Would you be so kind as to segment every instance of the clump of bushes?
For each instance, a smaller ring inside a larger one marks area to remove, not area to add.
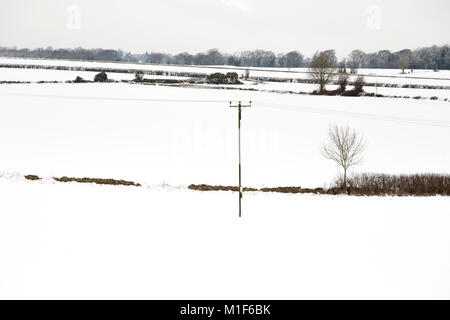
[[[361,95],[363,96],[374,97],[385,97],[387,96],[381,95],[383,94],[369,93],[365,92]],[[402,98],[399,96],[388,96],[388,97],[397,98]]]
[[[339,86],[339,88],[335,90],[326,90],[325,88],[321,90],[314,90],[311,95],[319,95],[334,96],[338,95],[345,96],[352,96],[356,97],[361,96],[365,94],[363,88],[365,84],[365,80],[363,76],[358,76],[354,82],[352,83],[349,82],[349,75],[345,72],[343,70],[339,70],[337,74],[337,78],[336,82]],[[353,84],[354,88],[351,90],[346,90],[348,84]]]
[[[363,89],[365,82],[363,81],[365,81],[363,76],[358,76],[356,80],[353,83],[354,88],[351,90],[347,90],[342,92],[341,95],[344,96],[351,96],[356,97],[364,95],[365,93]]]
[[[356,80],[354,82],[354,89],[355,91],[360,93],[363,92],[363,88],[364,84],[365,81],[363,76],[358,76]]]
[[[77,76],[73,82],[76,83],[83,83],[88,82],[82,78],[83,77]]]
[[[135,73],[135,77],[134,81],[137,82],[142,82],[144,78],[144,73],[141,71],[136,71]]]
[[[385,195],[406,196],[410,195],[415,196],[419,196],[450,195],[450,175],[446,174],[412,174],[396,175],[388,174],[366,173],[362,173],[360,174],[355,174],[348,179],[348,193],[358,195]]]
[[[349,75],[344,69],[339,69],[337,79],[337,84],[339,85],[339,89],[341,92],[345,92],[347,85],[348,85]]]
[[[312,95],[322,95],[329,96],[344,95],[344,91],[343,93],[340,88],[339,89],[333,90],[328,90],[324,89],[323,91],[315,90],[312,93]],[[347,90],[346,92],[348,92]]]
[[[94,81],[95,82],[106,82],[108,79],[106,72],[102,71],[101,72],[96,75],[95,74]]]
[[[243,82],[239,81],[239,77],[237,73],[235,72],[230,72],[226,74],[220,73],[214,73],[207,76],[206,82],[209,84],[243,84],[241,83]]]

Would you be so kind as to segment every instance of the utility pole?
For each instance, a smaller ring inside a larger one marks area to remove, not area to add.
[[[238,141],[239,169],[239,217],[242,217],[241,206],[242,195],[241,174],[241,133],[240,135],[241,129],[241,117],[242,119],[241,112],[241,108],[250,107],[251,107],[251,102],[250,100],[248,104],[244,105],[243,105],[240,100],[237,105],[233,105],[231,101],[230,103],[230,107],[234,107],[238,108]]]

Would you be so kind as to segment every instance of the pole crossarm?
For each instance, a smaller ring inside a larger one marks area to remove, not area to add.
[[[241,204],[242,194],[241,173],[241,136],[240,132],[241,126],[241,118],[242,120],[241,112],[241,108],[251,107],[251,101],[250,101],[246,104],[242,104],[242,102],[238,100],[238,103],[234,105],[232,101],[230,101],[230,107],[234,107],[238,108],[238,138],[239,158],[239,217],[243,216],[242,215],[241,210]]]
[[[251,107],[252,101],[248,101],[247,104],[243,104],[243,102],[241,101],[236,102],[232,101],[230,101],[230,107]],[[232,104],[235,103],[237,104]]]

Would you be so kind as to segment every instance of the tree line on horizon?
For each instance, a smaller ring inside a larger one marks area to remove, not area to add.
[[[68,49],[55,49],[51,47],[34,49],[9,47],[0,47],[0,56],[10,57],[38,58],[122,62],[161,64],[188,65],[227,65],[241,67],[280,67],[287,68],[310,67],[314,57],[308,58],[298,51],[292,51],[288,53],[275,54],[274,52],[262,50],[244,51],[232,54],[221,53],[217,48],[204,52],[193,54],[186,52],[175,54],[156,52],[137,54],[120,50],[106,49],[86,49],[82,48]],[[415,69],[450,70],[450,45],[436,46],[419,48],[414,50],[406,49],[396,52],[392,52],[388,50],[382,50],[371,53],[367,53],[361,50],[354,50],[344,59],[338,60],[333,49],[317,52],[314,56],[327,54],[338,68],[355,68]]]

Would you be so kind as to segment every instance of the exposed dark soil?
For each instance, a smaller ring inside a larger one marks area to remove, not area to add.
[[[90,178],[81,178],[65,177],[66,176],[59,178],[54,177],[53,179],[59,182],[68,182],[89,183],[93,183],[103,185],[118,185],[131,186],[135,186],[140,187],[141,185],[137,183],[131,181],[119,180],[112,179]]]
[[[33,181],[40,180],[41,180],[41,178],[35,175],[28,175],[24,176],[25,178],[25,179]]]
[[[450,190],[447,181],[445,184],[441,183],[438,187],[432,187],[431,185],[425,188],[417,183],[418,187],[401,188],[397,186],[390,188],[381,188],[376,185],[369,185],[369,183],[359,183],[362,185],[357,187],[352,186],[345,189],[337,187],[327,189],[321,188],[309,189],[311,188],[293,187],[283,187],[263,188],[259,189],[253,188],[243,188],[244,193],[245,192],[253,191],[252,192],[277,193],[292,194],[312,194],[335,195],[346,194],[356,196],[434,196],[439,195],[446,196],[450,196]],[[212,186],[203,184],[201,185],[193,185],[193,184],[188,187],[190,190],[203,191],[239,191],[238,186]],[[442,177],[438,177],[434,180],[443,179]],[[413,179],[412,175],[410,179]]]
[[[239,191],[239,187],[235,186],[215,186],[203,184],[199,185],[197,185],[192,184],[188,186],[188,189],[192,190],[201,191]],[[259,191],[258,189],[252,188],[243,188],[243,191]]]
[[[290,193],[326,193],[322,188],[312,189],[307,189],[299,187],[287,187],[265,188],[260,189],[248,187],[243,187],[243,192],[267,192]],[[191,190],[202,191],[239,191],[239,187],[235,186],[215,186],[203,184],[198,185],[192,184],[187,187]]]

